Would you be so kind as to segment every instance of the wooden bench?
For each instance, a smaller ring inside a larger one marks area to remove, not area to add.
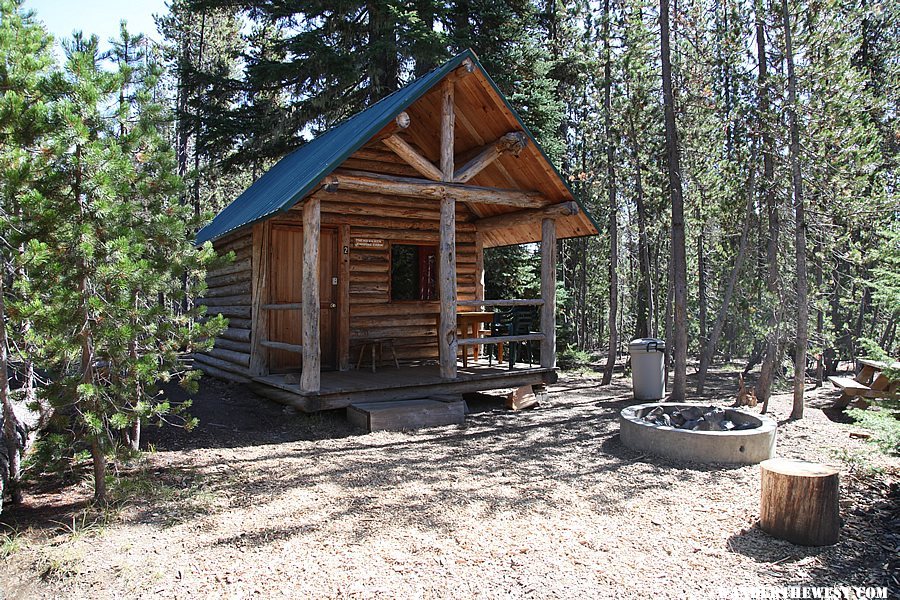
[[[895,381],[888,378],[884,371],[889,368],[894,369],[900,368],[900,363],[896,362],[891,364],[867,359],[859,359],[858,362],[862,365],[855,378],[836,376],[828,376],[831,383],[842,390],[842,396],[835,402],[834,407],[841,409],[845,408],[856,398],[891,398],[896,397],[900,388],[900,381]]]

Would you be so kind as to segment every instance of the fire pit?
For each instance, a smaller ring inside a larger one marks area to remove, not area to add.
[[[620,433],[623,443],[630,448],[672,458],[697,462],[718,463],[755,464],[774,456],[776,423],[770,418],[762,415],[755,415],[738,409],[688,404],[649,403],[624,408],[620,414]]]

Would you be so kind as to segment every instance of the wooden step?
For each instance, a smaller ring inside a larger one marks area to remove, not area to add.
[[[390,431],[405,430],[464,423],[466,409],[464,401],[458,399],[422,398],[420,399],[380,402],[356,403],[347,407],[347,419],[353,424],[369,432],[386,430]]]

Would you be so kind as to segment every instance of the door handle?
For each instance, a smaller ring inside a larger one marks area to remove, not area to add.
[[[330,303],[330,308],[336,308],[336,303]]]

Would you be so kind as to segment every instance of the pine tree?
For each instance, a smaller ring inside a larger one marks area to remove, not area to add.
[[[28,245],[26,255],[40,275],[43,304],[34,311],[44,339],[47,365],[52,368],[55,405],[72,419],[71,428],[89,446],[93,461],[95,500],[106,500],[106,459],[118,431],[139,431],[135,424],[148,419],[169,419],[188,406],[172,407],[158,386],[175,378],[190,389],[196,384],[197,372],[188,371],[178,356],[222,327],[221,317],[198,326],[196,312],[180,312],[180,298],[201,291],[204,264],[213,259],[212,248],[194,249],[190,241],[191,211],[177,202],[181,182],[175,173],[174,154],[162,134],[166,113],[152,100],[159,69],[151,63],[142,65],[139,77],[130,69],[103,64],[96,37],[85,38],[79,34],[66,45],[67,61],[55,84],[60,95],[55,107],[59,124],[53,135],[54,168],[62,180],[58,195],[51,199],[44,218],[55,226]],[[130,95],[132,102],[120,105],[115,100]]]
[[[0,446],[0,505],[5,487],[17,503],[21,498],[19,484],[21,461],[25,443],[25,428],[13,404],[26,411],[35,408],[27,405],[32,399],[26,396],[23,401],[14,402],[8,376],[11,368],[23,363],[30,365],[31,357],[21,355],[30,346],[25,334],[31,325],[16,309],[17,305],[29,301],[16,283],[17,275],[20,279],[25,270],[18,252],[33,231],[30,205],[40,194],[47,161],[40,145],[49,131],[47,85],[52,61],[52,40],[30,12],[23,10],[21,0],[1,0],[0,5],[0,149],[0,170],[3,174],[0,190],[0,400],[2,431]],[[27,384],[29,380],[27,372],[24,378]]]

